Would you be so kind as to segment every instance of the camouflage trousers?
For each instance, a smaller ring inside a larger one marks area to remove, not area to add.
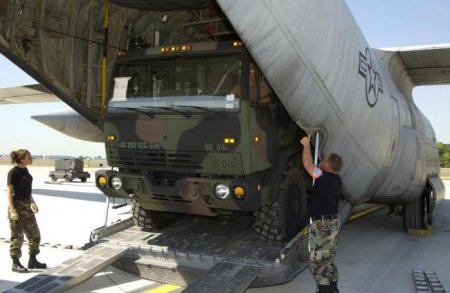
[[[309,245],[310,249],[309,258],[309,268],[315,280],[317,285],[328,285],[332,282],[338,282],[338,275],[337,268],[334,262],[337,244],[337,238],[339,230],[340,222],[338,219],[325,219],[323,220],[316,220],[311,223],[309,229]]]
[[[39,227],[38,227],[35,216],[31,209],[31,200],[14,200],[14,206],[19,216],[18,220],[14,221],[10,219],[10,228],[11,232],[10,245],[10,256],[13,257],[20,258],[22,255],[21,249],[24,239],[24,233],[28,239],[29,253],[31,255],[40,253],[39,246],[41,240]]]

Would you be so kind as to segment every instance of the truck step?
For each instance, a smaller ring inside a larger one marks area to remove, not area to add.
[[[262,268],[258,266],[223,261],[216,264],[205,274],[204,274],[196,281],[191,285],[190,285],[182,292],[187,293],[209,293],[213,292],[230,293],[239,293],[244,292],[260,272]]]
[[[82,282],[89,278],[124,255],[130,247],[113,245],[106,243],[102,243],[91,248],[85,251],[83,255],[70,259],[66,261],[54,268],[51,268],[16,286],[4,292],[12,293],[21,292],[34,292],[38,293],[49,292],[61,292]]]

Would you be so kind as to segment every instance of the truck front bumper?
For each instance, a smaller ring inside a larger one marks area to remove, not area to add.
[[[269,193],[262,190],[260,182],[260,177],[248,178],[243,179],[239,178],[234,179],[185,177],[181,179],[174,185],[156,185],[146,176],[137,174],[123,173],[111,170],[100,170],[96,172],[96,185],[105,195],[110,197],[131,198],[137,201],[143,208],[148,210],[165,211],[192,214],[213,216],[226,211],[233,211],[252,212],[260,208],[263,203],[265,198],[268,199]],[[221,197],[216,192],[218,185],[223,193],[223,188],[229,188],[229,194]],[[236,190],[244,191],[244,196],[237,196]]]

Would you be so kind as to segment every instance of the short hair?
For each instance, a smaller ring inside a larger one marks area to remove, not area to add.
[[[338,172],[340,171],[343,165],[343,161],[341,157],[335,153],[331,153],[327,156],[327,160],[329,164],[329,165],[333,171]]]
[[[20,164],[22,159],[25,159],[27,155],[31,155],[30,152],[26,149],[18,149],[20,150],[13,151],[10,153],[11,159],[11,163],[14,164]]]

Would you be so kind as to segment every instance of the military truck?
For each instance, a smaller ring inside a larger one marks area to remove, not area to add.
[[[311,186],[301,166],[299,141],[302,131],[291,119],[241,41],[219,41],[181,44],[170,46],[145,48],[141,45],[120,54],[115,65],[104,127],[108,164],[117,169],[96,171],[96,184],[109,197],[131,198],[133,205],[133,213],[136,224],[145,230],[154,230],[165,226],[188,214],[216,217],[233,213],[240,213],[255,217],[255,231],[264,239],[270,241],[281,241],[289,239],[297,233],[308,223],[307,208],[307,186]]]
[[[59,160],[55,160],[55,171],[50,171],[49,176],[54,183],[59,179],[63,179],[67,182],[71,182],[75,179],[79,179],[83,182],[86,182],[89,177],[90,179],[90,172],[83,171],[83,167],[84,163],[81,159],[61,159]]]

